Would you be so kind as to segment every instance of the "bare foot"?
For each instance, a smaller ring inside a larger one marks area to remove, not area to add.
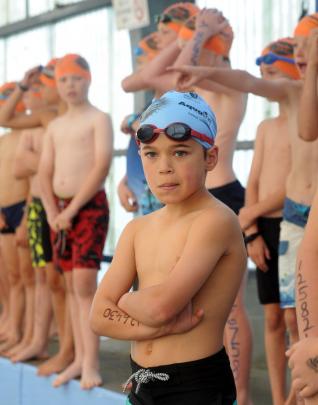
[[[12,358],[10,357],[14,356],[23,350],[31,344],[31,342],[26,340],[22,339],[18,344],[14,346],[6,352],[7,357]]]
[[[102,378],[98,370],[94,369],[84,369],[84,367],[83,367],[81,380],[80,385],[82,389],[86,390],[91,389],[95,387],[101,386],[103,383]]]
[[[19,342],[19,340],[18,336],[12,336],[9,338],[0,345],[0,351],[1,355],[5,355],[3,354],[14,346]]]
[[[75,361],[71,364],[60,374],[57,377],[53,382],[52,386],[56,388],[64,384],[73,379],[81,376],[82,370],[82,362],[76,361]]]
[[[68,367],[72,362],[74,358],[72,351],[70,354],[64,354],[58,353],[54,356],[42,364],[38,367],[37,374],[40,376],[48,376],[54,373],[59,373]]]
[[[12,356],[11,355],[11,360],[13,363],[36,359],[43,360],[48,359],[48,353],[46,349],[43,349],[42,345],[40,346],[36,344],[32,344],[25,347],[21,350]]]

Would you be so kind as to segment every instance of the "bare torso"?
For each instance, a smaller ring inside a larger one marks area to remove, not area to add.
[[[13,168],[16,151],[22,132],[17,130],[15,130],[10,133],[3,135],[0,140],[0,207],[4,207],[18,203],[27,199],[29,189],[29,185],[27,179],[16,179],[13,174]]]
[[[42,149],[44,130],[43,128],[33,128],[35,129],[28,130],[31,144],[32,151],[38,155],[39,156],[40,156]],[[40,197],[40,190],[39,177],[37,172],[36,174],[30,177],[30,191],[32,196],[35,197]]]
[[[271,194],[281,191],[285,186],[287,177],[290,171],[291,161],[291,157],[289,137],[289,129],[287,117],[280,117],[270,119],[263,121],[262,126],[263,147],[262,164],[260,171],[258,197],[259,201],[263,200]],[[283,214],[281,210],[278,210],[266,215],[270,217],[279,217]]]
[[[51,131],[53,140],[54,154],[54,167],[53,190],[56,195],[63,198],[69,198],[74,196],[80,188],[94,164],[94,124],[97,114],[104,114],[92,106],[90,109],[85,111],[85,113],[71,116],[67,113],[52,122]]]
[[[245,266],[245,259],[243,246],[240,242],[231,244],[228,252],[221,258],[204,285],[194,298],[193,303],[194,310],[199,307],[204,309],[204,319],[197,327],[186,333],[161,337],[154,340],[132,342],[132,356],[137,363],[145,367],[194,360],[206,357],[220,350],[223,345],[223,332],[227,317],[233,303],[240,284],[242,272],[238,271],[240,266]],[[202,210],[195,211],[182,217],[177,221],[169,221],[164,218],[164,209],[139,219],[139,227],[135,236],[135,255],[140,289],[162,282],[172,270],[182,254],[191,225]],[[211,203],[214,210],[212,215],[228,215],[228,209],[218,202]],[[224,281],[229,279],[234,282],[228,283]]]
[[[237,136],[240,126],[245,114],[247,99],[246,95],[238,92],[234,92],[229,95],[207,91],[197,88],[196,90],[199,95],[201,95],[210,106],[216,115],[218,130],[216,140],[216,144],[219,148],[218,162],[216,167],[212,172],[208,172],[206,183],[207,188],[219,187],[229,183],[235,180],[236,176],[233,169],[233,158],[236,145]]]
[[[318,141],[310,142],[303,141],[298,135],[298,115],[301,87],[299,87],[299,91],[295,92],[293,104],[291,102],[289,117],[289,129],[291,149],[291,160],[292,158],[291,170],[287,179],[286,188],[286,193],[288,197],[298,203],[307,205],[311,205],[317,186],[318,160]]]

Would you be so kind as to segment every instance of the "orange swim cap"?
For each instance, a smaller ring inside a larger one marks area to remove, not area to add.
[[[153,59],[157,54],[158,52],[157,32],[153,32],[146,36],[142,39],[139,41],[138,46],[135,50],[135,54],[137,57],[141,56],[145,56],[149,60]]]
[[[3,84],[0,88],[0,107],[4,104],[7,99],[15,89],[16,87],[16,83],[14,82],[10,82]],[[20,113],[25,111],[25,106],[23,102],[24,101],[19,101],[16,106],[15,109],[15,111]]]
[[[308,36],[313,28],[318,28],[318,13],[314,13],[314,14],[309,15],[302,18],[297,25],[294,31],[294,36]]]
[[[192,16],[198,13],[200,9],[192,3],[186,2],[184,3],[177,3],[170,6],[164,10],[162,14],[156,16],[156,22],[158,23],[162,22],[168,27],[178,33],[185,22],[187,20]]]
[[[271,64],[282,72],[287,75],[291,78],[296,80],[300,79],[300,75],[298,70],[294,62],[294,42],[292,38],[283,38],[276,41],[272,42],[266,47],[262,50],[262,56],[256,60],[259,61],[257,64],[265,63],[266,64]],[[263,56],[273,54],[283,58],[289,59],[291,62],[278,59],[269,63],[265,61],[267,60],[261,61]]]
[[[59,59],[56,65],[55,72],[55,79],[58,80],[62,77],[66,75],[73,75],[82,77],[90,82],[91,76],[89,65],[87,61],[81,56],[77,54],[68,54],[63,57]]]
[[[52,58],[42,70],[41,74],[39,78],[42,84],[48,87],[54,87],[56,86],[55,77],[55,69],[58,59],[56,58]]]
[[[232,29],[229,24],[223,31],[212,37],[207,40],[204,45],[204,48],[224,57],[228,57],[232,44],[234,35]],[[190,40],[193,36],[195,29],[195,24],[196,14],[187,20],[179,32],[179,38],[186,41]]]

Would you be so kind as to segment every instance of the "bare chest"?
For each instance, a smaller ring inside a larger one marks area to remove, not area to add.
[[[70,150],[74,153],[81,152],[81,153],[91,151],[93,148],[93,141],[94,133],[92,125],[89,123],[80,120],[74,122],[66,121],[62,123],[55,129],[53,137],[54,141],[54,145],[57,153],[60,151]]]
[[[174,230],[168,229],[153,229],[152,231],[149,229],[141,232],[136,239],[135,254],[136,252],[136,265],[141,288],[151,285],[162,282],[171,272],[181,256],[185,245],[190,225],[186,224],[175,226]]]

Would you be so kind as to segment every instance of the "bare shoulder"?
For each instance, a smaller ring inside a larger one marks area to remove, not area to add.
[[[108,124],[108,126],[111,122],[111,115],[101,110],[94,106],[92,106],[90,110],[90,115],[91,113],[92,117],[96,123],[101,123]]]
[[[203,209],[195,218],[192,223],[191,230],[194,235],[197,231],[202,235],[203,232],[207,238],[215,239],[215,238],[227,240],[229,237],[232,238],[236,235],[240,237],[242,234],[237,217],[233,211],[220,201],[215,200],[213,206]]]

